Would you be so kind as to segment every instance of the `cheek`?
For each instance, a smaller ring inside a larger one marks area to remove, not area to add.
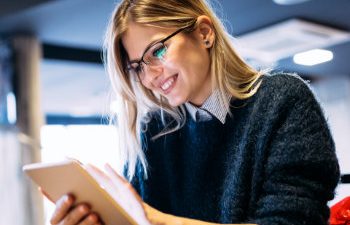
[[[199,81],[206,77],[209,73],[209,56],[207,52],[202,52],[201,49],[195,49],[192,51],[190,51],[180,59],[182,64],[182,68],[183,70],[186,74],[186,79],[194,80],[195,81]]]
[[[140,83],[146,88],[149,90],[153,90],[154,88],[154,87],[151,82],[147,79],[144,80]]]
[[[150,89],[150,84],[147,80],[143,80],[142,79],[141,84],[148,89]]]
[[[183,53],[179,60],[181,60],[183,64],[187,69],[188,70],[192,72],[194,76],[202,76],[207,74],[208,73],[209,63],[209,53],[206,48],[203,48],[200,43],[198,43],[195,41],[188,41],[182,48],[182,49],[186,49]]]

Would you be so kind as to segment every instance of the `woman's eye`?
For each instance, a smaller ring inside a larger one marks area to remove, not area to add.
[[[166,51],[166,47],[164,46],[161,47],[153,51],[153,56],[158,58],[160,59],[164,57]]]

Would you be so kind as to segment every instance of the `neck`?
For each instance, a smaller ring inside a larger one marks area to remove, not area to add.
[[[205,79],[204,84],[201,88],[199,93],[197,93],[197,97],[196,95],[193,99],[189,100],[190,103],[197,107],[201,107],[203,104],[208,98],[212,93],[212,86],[211,77],[212,76],[208,75],[206,81]]]

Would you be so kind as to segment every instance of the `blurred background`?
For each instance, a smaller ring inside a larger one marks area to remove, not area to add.
[[[0,224],[47,224],[53,205],[43,200],[33,184],[22,173],[22,164],[41,161],[56,161],[67,157],[72,157],[101,166],[108,161],[112,165],[116,162],[115,149],[119,140],[113,127],[107,125],[106,115],[114,110],[108,79],[101,62],[101,49],[106,25],[117,0],[0,0]],[[336,199],[329,203],[331,205],[345,196],[350,196],[350,152],[349,148],[350,122],[350,0],[211,0],[210,2],[224,22],[237,49],[248,62],[258,68],[272,68],[279,71],[295,72],[309,81],[323,107],[334,138],[343,177],[337,189]]]

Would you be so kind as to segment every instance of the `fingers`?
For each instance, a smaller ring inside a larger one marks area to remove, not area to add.
[[[56,202],[56,208],[54,212],[50,221],[50,223],[53,225],[101,225],[101,223],[97,214],[93,213],[88,206],[89,205],[83,204],[77,204],[79,205],[73,207],[74,200],[73,196],[69,195],[65,195],[60,199]]]
[[[80,221],[89,214],[90,210],[86,205],[79,205],[70,210],[69,212],[64,218],[64,225],[74,225],[79,223],[79,221]],[[90,222],[89,220],[86,222]]]
[[[130,185],[131,187],[131,184],[117,173],[109,164],[105,164],[105,169],[107,173],[115,184],[123,186],[129,188]]]
[[[89,174],[95,178],[100,184],[105,184],[110,182],[110,179],[106,174],[96,167],[90,164],[87,164],[85,167],[85,168]]]
[[[111,178],[111,179],[115,184],[123,186],[129,190],[136,198],[139,202],[142,202],[142,200],[138,193],[137,192],[131,184],[125,179],[121,176],[107,163],[106,165],[105,163],[105,169],[107,173]]]
[[[73,197],[69,195],[65,195],[56,202],[56,208],[51,218],[50,223],[54,225],[59,223],[65,217],[69,210],[72,206],[74,202],[74,201]]]
[[[130,183],[126,180],[115,171],[110,165],[111,164],[106,163],[108,164],[105,164],[105,170],[109,173],[107,174],[112,175],[118,177],[120,181],[124,183],[124,184],[128,183]]]
[[[99,221],[99,219],[97,215],[93,213],[91,213],[91,214],[87,216],[87,217],[83,219],[81,223],[78,224],[80,225],[95,225],[100,224]]]

